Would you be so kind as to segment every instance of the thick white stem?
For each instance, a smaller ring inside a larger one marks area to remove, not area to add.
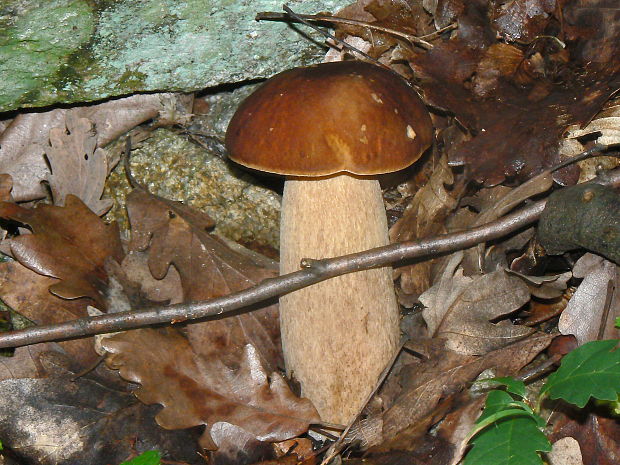
[[[380,268],[340,276],[282,296],[280,300],[281,329],[287,372],[301,382],[302,394],[313,402],[324,421],[345,424],[358,412],[367,396],[373,389],[379,375],[397,347],[399,335],[399,319],[392,278],[391,268]],[[286,181],[282,206],[280,268],[282,274],[299,270],[301,258],[326,258],[360,251],[388,244],[386,215],[378,181],[345,175],[328,178]]]

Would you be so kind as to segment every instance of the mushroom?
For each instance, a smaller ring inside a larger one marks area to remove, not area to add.
[[[227,129],[226,144],[232,161],[253,169],[286,176],[282,202],[280,244],[280,273],[284,274],[299,270],[302,258],[325,258],[352,253],[388,244],[387,218],[377,175],[403,169],[415,162],[432,141],[432,126],[429,115],[417,94],[400,76],[388,70],[362,62],[333,62],[285,71],[269,79],[240,105]],[[303,395],[313,402],[324,421],[345,424],[357,414],[397,347],[399,336],[399,315],[390,268],[384,267],[339,276],[280,297],[280,318],[283,348],[287,373],[299,381]]]

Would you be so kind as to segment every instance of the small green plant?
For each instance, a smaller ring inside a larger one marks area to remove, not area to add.
[[[565,356],[558,370],[549,377],[533,407],[525,399],[525,384],[510,377],[483,380],[505,388],[503,390],[493,390],[489,392],[484,409],[471,434],[470,442],[473,446],[463,461],[463,465],[544,465],[540,453],[551,451],[551,444],[543,432],[546,423],[538,414],[545,398],[560,399],[582,408],[593,398],[602,401],[608,401],[612,411],[617,413],[620,388],[620,350],[616,350],[620,340],[607,340],[587,343]]]
[[[155,450],[150,450],[152,451],[147,451],[134,458],[131,460],[123,462],[119,465],[161,465],[161,456],[160,452]]]

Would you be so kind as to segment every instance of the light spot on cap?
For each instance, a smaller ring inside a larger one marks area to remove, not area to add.
[[[411,139],[415,139],[417,135],[416,134],[412,127],[409,125],[407,125],[406,129],[406,133],[407,137]]]
[[[377,94],[373,93],[372,92],[371,96],[377,103],[382,104],[383,104],[383,102],[379,96]]]
[[[394,108],[394,113],[397,114],[399,113],[397,108]]]
[[[361,131],[366,131],[367,129],[366,125],[364,124],[362,124],[361,129],[360,127]]]

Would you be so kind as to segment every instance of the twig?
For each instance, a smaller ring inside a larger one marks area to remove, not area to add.
[[[154,307],[147,309],[113,313],[92,317],[85,317],[58,324],[32,327],[21,330],[0,334],[0,348],[15,347],[49,341],[60,340],[131,329],[158,324],[184,321],[225,315],[239,309],[294,291],[339,275],[387,265],[407,259],[435,256],[471,247],[483,242],[497,239],[537,221],[544,208],[546,201],[542,200],[493,222],[465,231],[447,234],[437,237],[394,244],[330,259],[306,261],[307,268],[280,277],[267,279],[254,286],[238,292],[206,301]]]
[[[382,67],[389,68],[363,51],[355,47],[343,40],[328,32],[323,30],[309,22],[293,11],[284,3],[283,8],[289,17],[315,30],[324,36],[352,52],[360,55],[370,61]]]
[[[154,307],[147,309],[113,313],[92,317],[86,317],[54,325],[37,326],[0,334],[0,349],[114,332],[165,323],[169,324],[210,317],[221,317],[238,310],[343,274],[389,265],[396,262],[440,255],[472,247],[480,243],[497,239],[523,228],[538,220],[546,204],[546,200],[540,200],[490,223],[467,230],[424,239],[393,244],[335,258],[318,260],[304,259],[304,269],[280,277],[267,279],[254,286],[238,292],[206,301]],[[603,173],[592,182],[613,186],[620,186],[620,170]],[[607,146],[598,146],[596,152],[604,151]],[[589,149],[588,156],[593,156],[595,151]]]
[[[305,20],[305,25],[308,22],[328,22],[334,24],[344,24],[362,27],[395,36],[406,40],[425,49],[431,49],[433,45],[423,39],[428,39],[437,37],[443,33],[458,28],[455,23],[449,25],[439,30],[424,36],[415,36],[401,31],[362,21],[346,18],[328,15],[315,14],[317,15],[298,14],[292,18],[286,14],[271,12],[262,12],[257,14],[255,19],[258,21],[264,20],[273,21],[294,21],[303,22],[300,20]]]

